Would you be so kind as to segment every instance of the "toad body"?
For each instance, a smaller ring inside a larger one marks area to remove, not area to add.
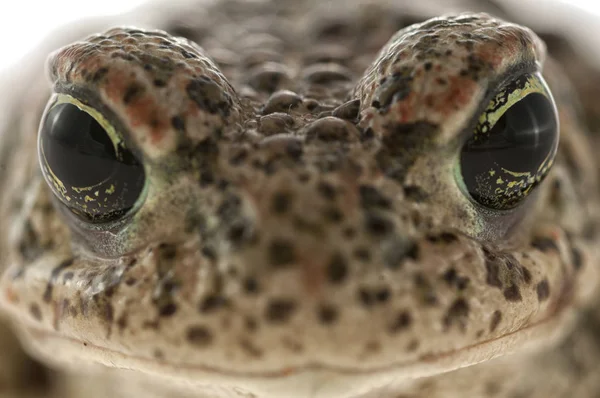
[[[592,107],[581,107],[557,60],[547,57],[545,43],[529,29],[484,13],[454,13],[430,19],[407,12],[407,4],[381,2],[221,2],[196,4],[202,17],[182,11],[158,29],[130,27],[108,28],[52,52],[46,64],[48,83],[27,89],[28,107],[2,131],[2,261],[1,304],[29,353],[81,383],[98,386],[84,394],[133,396],[246,397],[593,397],[600,389],[593,375],[600,363],[594,295],[598,279],[598,184]]]

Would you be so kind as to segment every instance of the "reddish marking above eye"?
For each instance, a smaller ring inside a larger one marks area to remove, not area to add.
[[[397,114],[398,118],[397,122],[404,123],[409,122],[415,117],[414,106],[415,98],[415,94],[412,90],[402,101],[396,102],[393,107],[393,111]]]
[[[453,76],[448,78],[450,84],[450,88],[445,96],[442,96],[438,102],[441,106],[437,110],[447,116],[453,113],[459,108],[468,104],[472,97],[473,93],[477,88],[477,83],[471,79],[463,77]]]

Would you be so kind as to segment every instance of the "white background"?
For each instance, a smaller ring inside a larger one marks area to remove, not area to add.
[[[0,7],[0,72],[7,67],[14,64],[52,30],[67,23],[84,17],[116,14],[130,10],[145,1],[142,0],[5,0]],[[566,3],[570,3],[600,17],[600,0],[558,0]],[[517,0],[520,6],[527,2],[527,8],[536,13],[544,13],[545,0]],[[588,26],[587,32],[593,32],[596,37],[600,36],[600,24],[593,24],[599,26]],[[507,2],[515,2],[515,0],[503,0]]]

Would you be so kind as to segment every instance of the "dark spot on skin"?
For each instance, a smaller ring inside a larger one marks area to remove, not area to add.
[[[134,84],[129,85],[126,90],[124,95],[123,96],[123,103],[126,104],[130,104],[130,103],[141,95],[142,95],[144,91],[144,87],[136,83],[132,83]]]
[[[348,273],[348,267],[345,258],[341,254],[337,253],[332,256],[330,261],[327,266],[327,277],[329,281],[333,284],[338,284],[344,281]]]
[[[523,280],[526,284],[530,284],[532,279],[532,277],[530,271],[526,267],[521,265],[521,268],[523,276]]]
[[[406,347],[406,352],[410,352],[408,353],[414,352],[419,348],[420,344],[420,343],[418,340],[414,339],[410,341]]]
[[[196,347],[203,348],[208,346],[212,343],[213,337],[211,333],[207,327],[201,326],[192,326],[187,329],[186,337],[188,342]]]
[[[253,332],[257,330],[258,326],[257,320],[252,317],[249,316],[244,319],[244,321],[245,329],[250,332]]]
[[[345,238],[350,240],[355,238],[357,233],[356,229],[354,229],[354,228],[350,226],[345,228],[344,229],[342,232]]]
[[[443,320],[444,329],[447,330],[452,326],[456,326],[463,332],[465,331],[468,323],[468,317],[470,308],[467,302],[462,298],[460,298],[455,300],[448,310]]]
[[[372,213],[367,213],[365,217],[365,227],[367,231],[371,234],[376,237],[381,237],[390,234],[394,229],[394,224],[388,219],[378,214]]]
[[[232,101],[228,94],[224,92],[220,86],[209,78],[205,76],[201,76],[191,81],[190,81],[186,87],[186,91],[191,100],[194,101],[199,108],[213,114],[219,113],[221,116],[225,117],[229,116],[232,104]]]
[[[121,335],[128,325],[128,318],[126,314],[122,314],[117,320],[117,326],[119,330],[119,332]]]
[[[335,200],[337,193],[337,192],[334,186],[326,182],[320,182],[317,187],[317,190],[321,196],[325,199],[330,200]]]
[[[72,280],[74,276],[74,273],[72,271],[68,271],[63,274],[63,282],[66,282]]]
[[[386,125],[386,133],[381,138],[381,145],[379,151],[374,155],[378,165],[386,176],[395,180],[404,185],[407,172],[422,153],[428,150],[434,140],[430,139],[438,130],[438,125],[420,121],[413,123],[397,123]]]
[[[451,267],[444,273],[442,277],[450,286],[455,287],[460,291],[465,290],[469,283],[469,278],[460,276],[457,272],[455,268]]]
[[[502,317],[502,315],[501,311],[497,310],[492,314],[492,316],[490,322],[490,333],[493,333],[496,329],[501,321]]]
[[[372,128],[368,127],[370,128],[362,129],[361,130],[360,135],[360,139],[362,142],[366,142],[371,140],[375,138],[375,134]]]
[[[171,120],[171,124],[174,129],[180,132],[185,132],[185,121],[183,117],[179,116],[173,116]]]
[[[409,186],[404,186],[404,193],[407,199],[418,203],[420,202],[424,202],[429,196],[423,189],[418,186],[411,185]]]
[[[159,257],[164,260],[173,260],[176,256],[176,248],[174,245],[163,243],[162,243],[158,246],[157,250]]]
[[[454,242],[458,240],[458,238],[455,234],[446,232],[442,232],[444,233],[435,234],[431,234],[426,237],[426,239],[430,242],[435,244],[444,243],[449,244]]]
[[[158,360],[161,361],[165,359],[165,356],[162,350],[158,349],[155,349],[153,353],[153,357]]]
[[[544,279],[536,285],[536,290],[538,299],[540,302],[544,301],[548,298],[550,294],[550,290],[549,283],[547,279]]]
[[[187,51],[183,49],[180,49],[180,52],[184,58],[188,59],[197,58],[197,55],[191,52]]]
[[[361,303],[366,307],[370,307],[377,304],[382,304],[388,301],[391,295],[389,289],[385,287],[375,288],[367,288],[363,287],[358,290],[358,298]]]
[[[278,192],[273,195],[272,200],[271,208],[274,213],[279,214],[284,214],[288,211],[291,206],[292,201],[294,197],[288,192]]]
[[[344,215],[343,214],[338,208],[334,207],[328,207],[324,209],[322,213],[325,220],[334,223],[339,223],[344,219]]]
[[[106,300],[103,307],[104,308],[103,312],[104,318],[109,324],[112,324],[114,320],[114,309],[110,301]]]
[[[282,238],[276,238],[270,243],[269,250],[269,259],[271,266],[276,267],[281,267],[289,265],[295,262],[296,258],[295,253],[295,249],[293,243],[289,241]]]
[[[364,350],[365,352],[370,354],[374,354],[381,351],[382,347],[380,342],[376,341],[370,341],[365,344]]]
[[[164,317],[168,317],[173,315],[177,312],[177,308],[176,304],[171,302],[168,302],[163,305],[159,305],[158,307],[159,313],[160,316]]]
[[[412,316],[410,312],[403,310],[397,314],[393,322],[389,326],[389,332],[393,334],[409,329],[412,323]]]
[[[43,300],[47,303],[51,302],[52,296],[53,286],[55,285],[61,272],[66,268],[72,265],[74,261],[74,258],[70,258],[65,260],[52,270],[46,289],[43,296]]]
[[[252,277],[248,277],[244,280],[243,285],[244,291],[249,294],[254,294],[258,293],[259,289],[258,281],[254,278]]]
[[[385,209],[391,209],[391,204],[390,200],[381,194],[375,187],[368,185],[361,185],[359,188],[359,193],[361,202],[361,206],[366,209],[376,208]]]
[[[226,307],[229,305],[228,299],[222,296],[214,294],[216,295],[211,295],[206,297],[201,303],[199,307],[199,311],[206,314],[215,312],[221,308]]]
[[[205,170],[201,172],[199,180],[200,184],[200,186],[204,188],[214,183],[215,181],[214,175],[209,171]]]
[[[297,307],[295,301],[288,299],[272,299],[268,304],[266,309],[265,318],[270,322],[274,324],[278,324],[287,323],[290,319],[294,313]]]
[[[213,247],[209,246],[206,246],[201,249],[201,253],[208,259],[214,261],[216,261],[217,260],[217,256],[216,251]]]
[[[373,106],[383,112],[387,112],[391,104],[401,101],[409,95],[411,91],[411,85],[413,78],[407,71],[398,71],[390,76],[386,76],[381,83],[381,84],[375,91]]]
[[[159,315],[163,317],[169,317],[175,314],[178,308],[173,299],[173,293],[179,288],[180,282],[176,280],[176,276],[171,272],[173,267],[173,261],[178,253],[175,245],[165,243],[161,243],[155,248],[157,258],[156,267],[156,271],[158,278],[157,287],[153,296],[153,302],[157,309]]]
[[[413,242],[408,247],[406,252],[406,256],[411,259],[416,260],[418,260],[420,255],[420,249],[418,245],[417,244]]]
[[[318,318],[321,323],[325,325],[328,325],[334,323],[338,318],[338,312],[335,307],[334,307],[330,305],[322,305],[318,310]]]
[[[233,166],[239,166],[243,164],[248,158],[249,154],[248,150],[245,148],[240,148],[229,160],[229,164]]]
[[[365,307],[369,307],[373,305],[374,301],[374,299],[372,295],[371,296],[371,292],[363,288],[360,288],[358,292],[358,296],[359,300]]]
[[[30,309],[30,313],[35,320],[40,321],[42,320],[42,314],[40,309],[37,303],[32,303],[30,306],[29,311]]]
[[[503,294],[506,300],[509,301],[514,302],[518,302],[522,300],[522,298],[519,287],[517,285],[513,285],[509,287],[504,289]]]
[[[388,301],[391,295],[389,289],[385,288],[381,288],[381,289],[375,292],[375,298],[377,302],[383,303]]]
[[[92,75],[91,79],[92,83],[98,83],[108,72],[108,68],[106,67],[101,67]]]
[[[485,262],[486,272],[487,270],[486,282],[488,285],[499,288],[502,288],[502,283],[499,278],[499,272],[500,262],[498,258],[492,253],[485,249],[484,250]]]
[[[577,248],[573,246],[571,249],[571,255],[574,269],[577,270],[581,269],[583,265],[582,255],[580,250]]]
[[[435,293],[435,291],[432,285],[422,273],[419,272],[414,275],[414,283],[418,291],[420,298],[425,305],[430,306],[434,306],[438,304],[438,299]]]
[[[230,225],[226,235],[226,239],[235,247],[239,248],[244,244],[252,240],[254,234],[252,224],[251,226],[247,220],[237,220]]]
[[[407,258],[414,260],[417,260],[419,256],[419,246],[415,243],[402,238],[398,238],[393,240],[391,244],[384,248],[383,253],[383,259],[384,263],[389,269],[396,270],[401,269],[404,263]]]
[[[153,85],[156,87],[165,87],[167,82],[161,79],[156,79],[153,81]]]
[[[546,252],[552,250],[558,252],[559,252],[559,248],[554,240],[546,237],[538,237],[534,238],[531,244],[533,247],[543,252]]]
[[[26,263],[30,263],[36,260],[44,251],[45,247],[41,243],[37,233],[35,231],[31,223],[28,219],[25,224],[24,229],[19,246],[19,250],[22,256]]]

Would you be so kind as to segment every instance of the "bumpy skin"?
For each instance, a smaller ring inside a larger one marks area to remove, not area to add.
[[[599,315],[584,307],[592,301],[598,278],[598,193],[596,167],[587,133],[559,66],[546,58],[544,43],[530,30],[481,13],[444,16],[397,31],[402,26],[426,18],[410,14],[407,4],[367,3],[339,11],[335,4],[225,1],[204,7],[194,25],[162,26],[166,31],[114,28],[62,48],[51,55],[46,66],[54,92],[71,94],[101,110],[143,162],[148,182],[140,207],[119,222],[91,226],[74,217],[53,198],[37,166],[36,129],[48,93],[31,93],[32,116],[7,128],[2,149],[2,209],[4,274],[0,300],[31,354],[71,372],[89,363],[99,380],[115,380],[123,395],[188,396],[309,397],[540,397],[595,396],[600,389],[592,376],[600,360],[595,334]],[[486,210],[469,199],[457,184],[456,171],[460,150],[495,90],[518,71],[544,72],[558,104],[561,134],[559,151],[550,175],[520,207],[504,212]],[[61,396],[83,394],[77,382],[65,381]],[[137,372],[111,371],[91,366],[96,363]]]

